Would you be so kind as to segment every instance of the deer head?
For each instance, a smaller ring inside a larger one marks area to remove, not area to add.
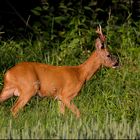
[[[109,53],[111,52],[109,52],[105,42],[106,39],[102,32],[101,26],[97,27],[96,33],[97,33],[99,37],[97,38],[95,43],[96,51],[99,57],[100,58],[98,58],[100,62],[103,66],[115,68],[119,66],[118,60],[114,56]]]

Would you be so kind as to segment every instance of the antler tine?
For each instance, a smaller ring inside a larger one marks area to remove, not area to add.
[[[104,35],[102,33],[102,29],[100,23],[99,26],[97,26],[96,34],[97,33],[100,35]]]
[[[97,26],[96,33],[99,34],[100,34],[100,30],[99,26]]]
[[[102,35],[102,28],[100,24],[99,25],[100,32]]]
[[[102,42],[105,42],[105,36],[103,35],[101,25],[99,23],[99,26],[97,28],[96,33],[99,34],[99,38],[100,38]]]

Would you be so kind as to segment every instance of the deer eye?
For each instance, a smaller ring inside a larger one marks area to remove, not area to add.
[[[107,57],[111,57],[110,53],[109,55],[108,53]]]

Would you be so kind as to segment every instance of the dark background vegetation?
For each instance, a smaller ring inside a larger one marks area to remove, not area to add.
[[[0,31],[5,33],[1,36],[5,39],[9,38],[20,39],[26,37],[30,37],[28,36],[32,34],[32,36],[36,37],[38,35],[42,35],[42,34],[47,36],[47,32],[50,33],[50,28],[52,28],[52,24],[54,24],[53,27],[53,32],[56,36],[59,31],[66,31],[68,27],[68,24],[73,17],[81,18],[83,17],[90,22],[92,22],[93,26],[100,22],[100,23],[105,24],[108,19],[109,14],[110,14],[116,17],[118,25],[124,22],[125,22],[126,18],[131,14],[131,16],[135,21],[139,19],[140,17],[140,0],[85,0],[78,0],[80,1],[74,0],[2,0],[0,3]],[[91,27],[91,23],[86,23],[90,25]],[[60,34],[59,36],[57,36],[61,38]]]

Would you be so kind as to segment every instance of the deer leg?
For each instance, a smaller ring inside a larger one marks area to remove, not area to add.
[[[0,102],[2,102],[8,99],[14,95],[13,92],[14,94],[15,88],[3,88],[1,93],[0,96]]]
[[[23,108],[31,98],[33,95],[34,97],[35,92],[33,90],[29,92],[24,91],[24,93],[22,90],[21,97],[20,95],[18,99],[12,108],[11,109],[12,114],[15,118],[19,110]]]
[[[65,106],[63,102],[59,100],[58,102],[59,106],[60,112],[61,113],[64,115],[65,111]]]
[[[78,108],[72,103],[71,103],[69,99],[62,99],[62,103],[63,101],[64,105],[68,106],[66,107],[69,108],[75,115],[76,113],[77,118],[81,117],[80,116],[80,112]]]

